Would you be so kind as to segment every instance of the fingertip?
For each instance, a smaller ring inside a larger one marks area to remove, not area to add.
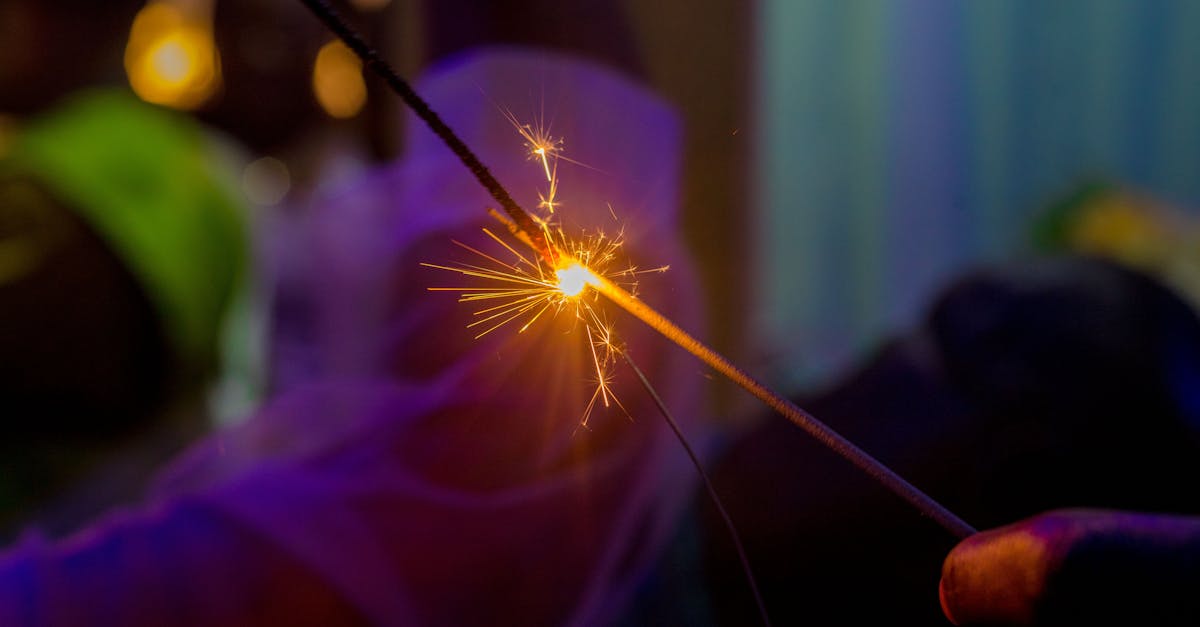
[[[960,624],[956,618],[955,618],[948,602],[947,603],[946,582],[944,578],[939,581],[938,589],[940,605],[945,616],[952,624],[956,625]]]
[[[979,533],[959,543],[945,558],[939,585],[939,599],[945,616],[952,624],[1001,624],[1026,625],[1034,623],[1037,603],[1045,588],[1048,551],[1046,541],[1024,522]]]

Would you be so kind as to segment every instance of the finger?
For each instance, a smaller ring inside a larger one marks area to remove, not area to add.
[[[1031,624],[1035,618],[1035,608],[1045,586],[1049,549],[1047,539],[1029,529],[1026,522],[977,534],[965,540],[953,549],[944,562],[939,594],[944,613],[951,622],[957,625],[996,623],[1020,625]]]
[[[1200,583],[1200,518],[1105,511],[1065,510],[1043,514],[1008,526],[974,535],[956,546],[945,561],[939,591],[945,615],[956,624],[1074,624],[1082,622],[1145,622],[1156,624],[1193,624],[1200,616],[1200,608],[1194,593]]]

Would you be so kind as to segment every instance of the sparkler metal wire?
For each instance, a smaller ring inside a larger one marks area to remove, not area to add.
[[[655,389],[627,351],[622,350],[621,354],[655,404],[685,450],[702,480],[711,499],[722,518],[725,525],[729,532],[759,611],[763,624],[770,627],[771,623],[762,597],[740,537],[732,520],[702,464],[679,425]]]
[[[452,151],[500,205],[518,227],[528,235],[535,250],[553,266],[555,259],[554,250],[532,218],[511,196],[476,155],[389,64],[324,0],[299,0],[335,34],[362,60],[364,65],[384,80],[401,99]]]

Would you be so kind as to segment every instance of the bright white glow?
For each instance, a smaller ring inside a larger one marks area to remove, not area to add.
[[[210,21],[204,16],[185,11],[182,5],[157,0],[146,5],[135,17],[125,51],[124,63],[129,82],[135,93],[145,101],[181,109],[195,109],[207,101],[220,87],[220,63],[214,40]]]
[[[573,297],[579,295],[584,289],[589,282],[591,277],[591,272],[579,263],[574,263],[566,267],[556,270],[556,275],[559,279],[558,288],[563,294],[569,297]]]
[[[181,85],[189,78],[193,71],[193,63],[188,51],[178,38],[169,38],[163,40],[150,54],[150,64],[162,81],[172,85]]]

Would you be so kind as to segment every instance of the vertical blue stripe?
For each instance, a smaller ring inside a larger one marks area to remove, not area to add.
[[[903,3],[904,11],[894,14],[892,48],[887,52],[893,94],[886,114],[889,135],[887,200],[884,227],[889,237],[881,243],[887,249],[887,263],[879,268],[887,293],[886,307],[876,313],[892,326],[911,324],[930,296],[932,290],[946,279],[946,270],[959,264],[964,250],[973,244],[962,204],[963,181],[966,177],[962,145],[963,87],[957,65],[955,29],[961,25],[960,7],[942,0],[917,0]]]
[[[1162,144],[1162,129],[1166,122],[1161,114],[1161,103],[1172,97],[1166,88],[1164,65],[1159,57],[1166,45],[1168,12],[1162,0],[1146,0],[1140,4],[1136,15],[1130,16],[1126,35],[1128,39],[1126,84],[1119,95],[1126,100],[1119,128],[1124,134],[1120,168],[1138,185],[1147,188],[1162,188],[1165,181]]]
[[[879,248],[879,220],[872,216],[881,206],[884,169],[882,112],[887,106],[882,67],[886,4],[821,0],[801,3],[772,3],[764,7],[762,26],[766,31],[762,125],[764,208],[769,216],[760,235],[766,243],[759,268],[770,286],[762,291],[764,307],[759,316],[774,337],[784,337],[784,352],[821,369],[820,358],[845,350],[860,334],[859,329],[872,322],[880,275],[872,257]]]
[[[864,0],[764,0],[760,114],[761,272],[764,282],[756,318],[768,328],[762,340],[780,347],[796,370],[844,365],[850,349],[866,346],[915,318],[941,282],[973,261],[1021,253],[1040,210],[1092,176],[1128,183],[1175,201],[1200,207],[1200,2],[1109,0],[908,0],[899,3]]]
[[[1200,209],[1200,2],[1173,2],[1169,4],[1171,10],[1165,19],[1167,33],[1157,52],[1156,63],[1162,64],[1166,86],[1159,114],[1163,117],[1161,166],[1164,190],[1177,202],[1186,203],[1194,210]]]
[[[1016,2],[966,2],[961,42],[967,83],[964,104],[967,110],[965,134],[969,145],[968,170],[972,193],[967,200],[975,218],[972,230],[982,256],[996,257],[1011,246],[1008,230],[1015,203],[1011,182],[1014,164],[1011,144],[1016,141],[1014,130],[1015,110],[1012,96],[1016,79],[1013,46],[1018,43],[1012,35]]]
[[[832,321],[849,322],[844,342],[847,350],[858,350],[863,339],[879,332],[878,311],[886,298],[884,265],[886,240],[887,162],[887,113],[892,94],[888,81],[888,42],[895,37],[888,27],[892,3],[867,2],[845,3],[854,8],[848,16],[850,35],[844,46],[853,66],[861,69],[848,75],[846,102],[850,116],[846,121],[853,145],[841,187],[850,202],[845,213],[844,250],[852,254],[846,265],[852,268],[848,280],[841,283],[849,288],[847,295],[853,317],[831,316]]]

